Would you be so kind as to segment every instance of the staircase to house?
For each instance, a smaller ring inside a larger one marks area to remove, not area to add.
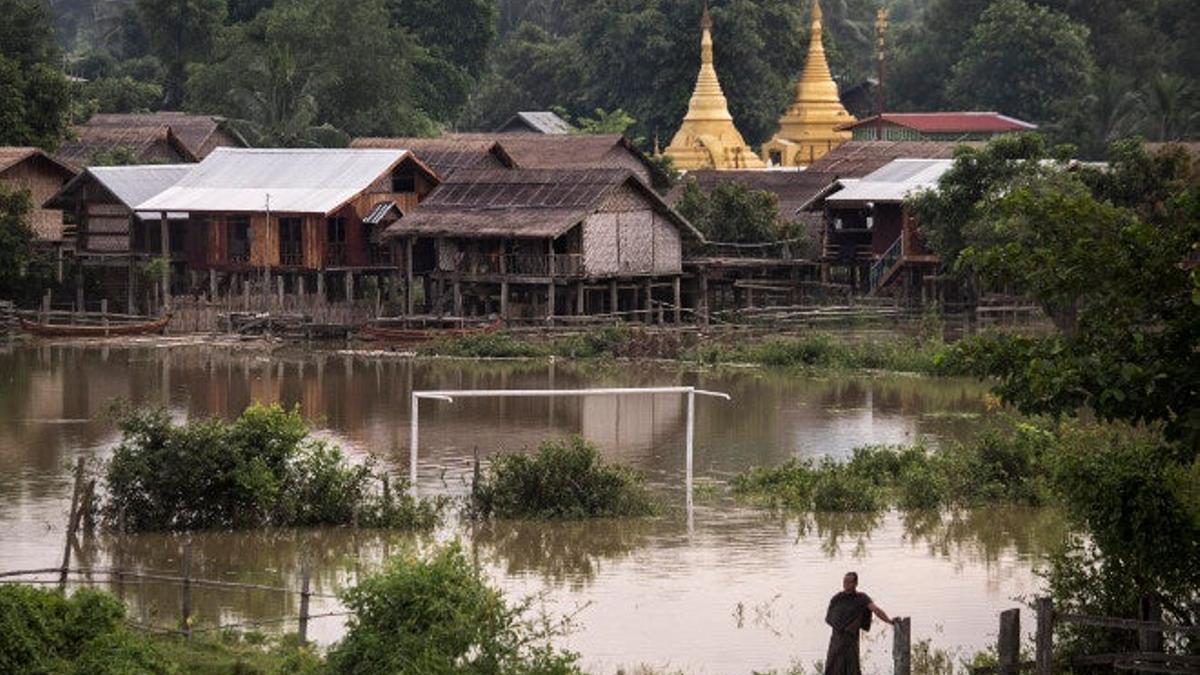
[[[889,284],[903,266],[905,261],[903,254],[903,233],[872,266],[869,274],[870,295],[878,295]]]

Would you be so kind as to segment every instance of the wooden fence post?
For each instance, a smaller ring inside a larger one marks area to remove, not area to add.
[[[1020,669],[1020,609],[1010,609],[1001,613],[998,641],[998,674],[1003,675],[1016,675]]]
[[[893,625],[893,649],[894,675],[911,675],[911,617],[896,618]]]
[[[191,635],[191,606],[192,602],[191,593],[192,542],[189,540],[184,544],[182,560],[181,614],[181,630],[185,636],[190,639]]]
[[[102,324],[104,328],[104,336],[108,336],[109,321],[108,310],[108,302],[107,298],[103,298],[101,302]]]
[[[305,557],[302,564],[302,576],[300,600],[300,610],[298,634],[298,638],[301,645],[307,644],[310,599],[311,595],[310,588],[311,567],[309,559]]]
[[[1139,598],[1139,620],[1160,623],[1162,622],[1162,610],[1160,601],[1156,597],[1147,595]],[[1163,652],[1163,632],[1152,629],[1138,630],[1138,636],[1139,652]]]
[[[1052,650],[1054,623],[1054,613],[1052,601],[1049,597],[1041,597],[1036,599],[1036,621],[1037,619],[1035,650],[1035,661],[1036,675],[1052,675]]]
[[[69,569],[72,542],[75,536],[75,530],[78,525],[78,519],[79,503],[82,489],[84,466],[84,458],[80,456],[77,460],[71,504],[66,530],[63,558],[60,575],[60,586],[65,587]]]

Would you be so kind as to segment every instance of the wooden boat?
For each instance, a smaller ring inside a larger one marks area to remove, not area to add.
[[[33,335],[44,337],[98,337],[131,336],[145,335],[163,332],[172,317],[168,315],[152,321],[137,323],[114,323],[107,326],[99,325],[76,325],[39,323],[19,318],[19,324],[22,330]]]
[[[395,328],[370,324],[366,324],[361,327],[360,332],[366,338],[380,341],[418,343],[443,338],[461,337],[467,335],[496,332],[504,325],[500,319],[489,324],[476,326],[455,328],[433,329]]]

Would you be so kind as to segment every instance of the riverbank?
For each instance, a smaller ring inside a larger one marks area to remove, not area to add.
[[[952,346],[939,338],[885,332],[852,330],[787,334],[738,330],[686,332],[617,326],[580,331],[522,332],[494,331],[406,344],[370,341],[309,342],[258,336],[204,335],[42,339],[36,340],[17,339],[9,343],[63,347],[147,347],[164,348],[201,346],[263,352],[301,349],[384,358],[444,358],[478,360],[530,360],[559,359],[586,362],[660,362],[702,367],[721,366],[760,367],[784,370],[810,369],[849,372],[858,370],[887,371],[950,376],[965,375],[955,364]]]

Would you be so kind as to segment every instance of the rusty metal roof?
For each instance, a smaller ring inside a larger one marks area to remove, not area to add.
[[[388,236],[430,236],[489,237],[498,236],[544,238],[560,236],[599,209],[608,195],[622,185],[631,185],[646,197],[647,208],[663,213],[679,227],[700,239],[699,233],[628,170],[614,169],[564,169],[558,170],[502,169],[498,170],[460,170],[441,185],[415,210],[387,229]]]
[[[983,143],[963,143],[948,141],[848,141],[836,147],[808,167],[808,171],[829,174],[842,178],[854,178],[863,177],[897,159],[953,159],[955,149],[961,145],[979,146]]]
[[[265,149],[217,148],[176,184],[137,206],[137,211],[249,212],[330,213],[363,191],[410,154],[405,149]]]

